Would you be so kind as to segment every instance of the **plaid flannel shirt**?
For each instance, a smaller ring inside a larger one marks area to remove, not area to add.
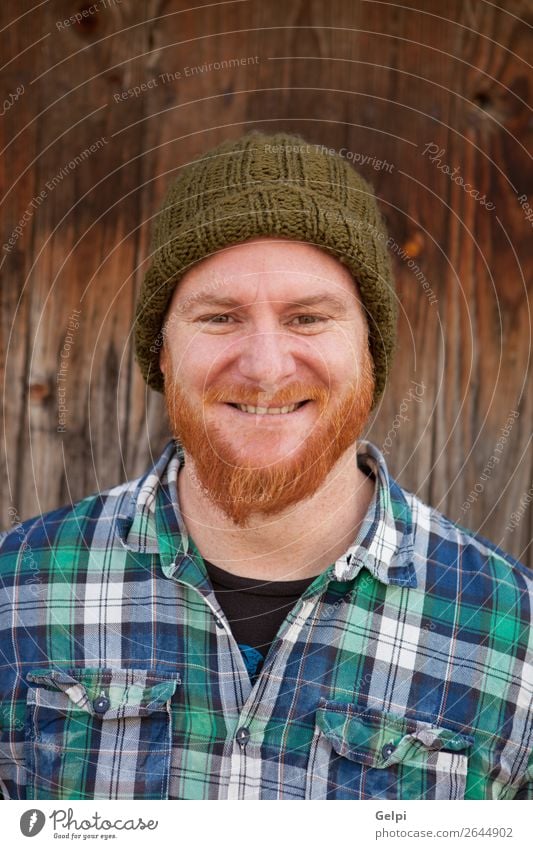
[[[312,582],[279,629],[255,685],[251,685],[242,656],[210,584],[203,561],[178,512],[177,477],[184,454],[172,439],[147,475],[12,527],[0,537],[0,789],[9,799],[533,799],[533,683],[531,615],[532,573],[489,541],[460,527],[399,486],[389,474],[382,453],[368,441],[359,442],[357,463],[376,474],[375,493],[353,546]]]

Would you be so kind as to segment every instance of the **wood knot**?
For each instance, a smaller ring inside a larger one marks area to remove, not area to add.
[[[472,99],[473,103],[481,109],[488,111],[492,105],[492,98],[490,94],[484,91],[480,91],[474,95]]]
[[[50,384],[45,381],[37,381],[29,384],[29,399],[31,404],[41,404],[47,401],[51,397]]]
[[[420,231],[415,231],[404,243],[402,246],[403,251],[407,254],[409,258],[414,258],[420,255],[424,247],[425,242],[423,233]]]
[[[78,9],[79,16],[76,20],[74,26],[77,31],[84,36],[90,37],[100,26],[99,19],[99,15],[95,13],[95,8],[94,4],[84,3]]]

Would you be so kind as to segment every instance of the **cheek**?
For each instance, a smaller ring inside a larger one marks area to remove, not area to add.
[[[172,352],[173,375],[175,379],[190,387],[202,392],[206,386],[214,381],[228,359],[223,354],[223,349],[221,345],[213,344],[208,340],[192,337],[179,345],[175,345]]]
[[[308,358],[315,364],[315,372],[321,376],[323,380],[333,386],[344,383],[346,379],[353,378],[357,370],[358,356],[355,341],[347,340],[344,336],[317,341],[312,353]]]
[[[238,347],[235,342],[228,339],[207,334],[195,333],[181,343],[178,352],[177,345],[174,354],[174,366],[177,371],[181,370],[188,379],[196,384],[211,383],[217,379],[219,375],[234,364],[238,357]]]

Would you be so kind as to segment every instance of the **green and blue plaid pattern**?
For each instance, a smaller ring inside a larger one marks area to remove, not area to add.
[[[179,513],[177,478],[184,454],[173,439],[145,476],[14,526],[0,537],[0,788],[7,799],[533,799],[533,754],[532,573],[489,541],[458,526],[402,488],[389,474],[382,453],[368,440],[358,443],[358,464],[376,475],[375,494],[356,539],[344,555],[315,579],[283,622],[253,687],[242,656],[210,584],[203,561]]]

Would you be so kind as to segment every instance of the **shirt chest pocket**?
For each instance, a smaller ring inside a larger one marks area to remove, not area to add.
[[[435,725],[351,704],[322,700],[318,708],[307,774],[306,799],[464,799],[468,762],[468,751],[474,738]]]
[[[25,677],[32,686],[28,687],[25,744],[28,799],[164,799],[168,797],[171,745],[171,722],[170,701],[180,681],[178,674],[154,673],[148,670],[96,668],[62,670],[34,670]]]

